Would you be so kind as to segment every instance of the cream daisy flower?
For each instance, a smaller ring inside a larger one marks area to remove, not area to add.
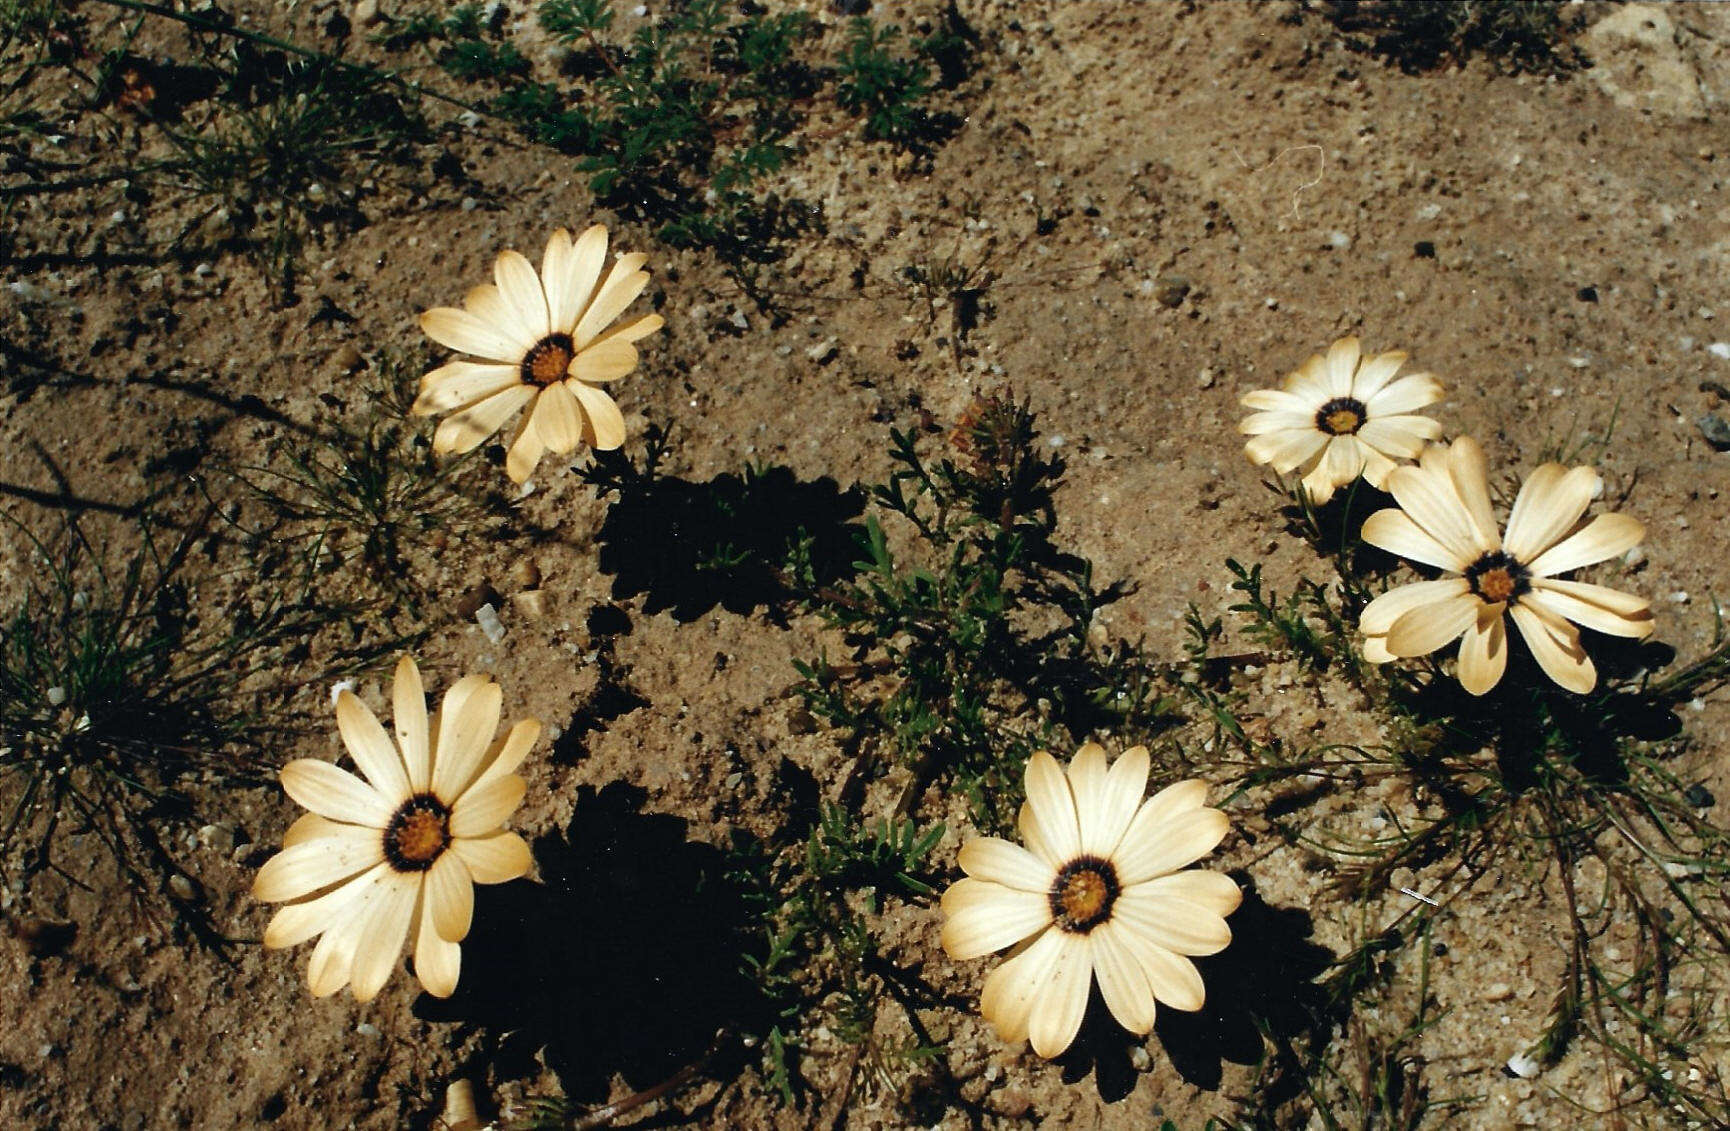
[[[565,229],[556,230],[547,244],[539,276],[526,257],[513,250],[502,251],[495,263],[495,283],[474,287],[464,299],[464,309],[436,308],[420,316],[422,330],[441,345],[489,360],[453,361],[424,375],[413,411],[420,416],[451,412],[435,431],[434,448],[441,453],[469,451],[499,430],[520,409],[526,410],[507,455],[507,472],[515,482],[525,482],[545,452],[570,453],[583,441],[600,450],[618,449],[625,437],[624,419],[616,403],[598,385],[627,375],[638,363],[634,343],[664,325],[657,313],[608,329],[649,282],[642,252],[620,256],[602,280],[608,240],[606,227],[595,224],[574,240]]]
[[[1508,657],[1506,621],[1511,619],[1547,676],[1569,691],[1584,693],[1596,686],[1596,669],[1582,646],[1576,624],[1615,636],[1643,638],[1653,630],[1649,601],[1605,586],[1560,579],[1562,575],[1623,553],[1643,540],[1644,527],[1630,516],[1606,512],[1581,525],[1580,520],[1601,486],[1600,476],[1590,467],[1540,466],[1521,487],[1502,535],[1491,507],[1483,453],[1475,441],[1463,436],[1450,445],[1430,444],[1417,466],[1400,467],[1389,477],[1388,488],[1400,506],[1372,514],[1362,529],[1365,542],[1457,576],[1396,587],[1371,601],[1360,617],[1366,658],[1374,662],[1425,655],[1459,638],[1459,681],[1470,694],[1483,695],[1502,678]]]
[[[285,765],[280,778],[287,794],[310,811],[289,827],[280,852],[265,863],[252,886],[255,899],[288,903],[273,915],[263,938],[266,948],[289,947],[322,934],[310,957],[309,982],[314,996],[326,996],[351,983],[356,1000],[370,1001],[386,982],[406,941],[411,944],[416,974],[425,991],[443,998],[454,992],[460,969],[460,943],[470,930],[474,883],[497,884],[521,877],[532,863],[523,838],[501,827],[522,801],[526,783],[514,772],[539,736],[539,721],[522,720],[496,741],[502,692],[489,676],[465,676],[446,692],[441,709],[429,718],[419,669],[406,655],[396,667],[393,692],[396,743],[360,699],[345,689],[335,700],[339,734],[365,781],[323,760],[301,759]]]
[[[1206,782],[1180,781],[1143,802],[1149,771],[1149,753],[1141,746],[1123,753],[1108,769],[1104,749],[1090,742],[1077,753],[1067,773],[1048,752],[1035,753],[1026,769],[1026,798],[1018,824],[1027,849],[1003,838],[975,838],[962,847],[958,861],[967,875],[944,892],[942,944],[951,958],[971,960],[1014,945],[1013,954],[986,979],[981,999],[982,1014],[1009,1043],[1029,1039],[1039,1056],[1054,1057],[1068,1048],[1079,1029],[1095,978],[1111,1014],[1131,1033],[1146,1034],[1154,1025],[1156,1000],[1179,1010],[1200,1010],[1205,999],[1201,976],[1187,956],[1216,954],[1232,937],[1224,918],[1238,907],[1242,894],[1229,876],[1185,867],[1214,849],[1230,828],[1223,812],[1205,807]]]
[[[1426,373],[1394,378],[1408,354],[1396,351],[1363,358],[1355,336],[1335,341],[1325,356],[1314,355],[1284,381],[1281,390],[1256,390],[1243,396],[1240,403],[1256,412],[1241,422],[1238,430],[1251,437],[1244,450],[1256,465],[1270,465],[1281,475],[1308,466],[1301,483],[1316,504],[1326,503],[1338,489],[1362,475],[1373,487],[1383,488],[1396,458],[1416,459],[1426,441],[1442,437],[1440,424],[1413,412],[1442,399],[1441,382]]]

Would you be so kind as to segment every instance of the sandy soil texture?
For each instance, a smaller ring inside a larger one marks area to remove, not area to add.
[[[740,538],[775,547],[799,524],[846,551],[867,507],[856,487],[890,473],[889,430],[912,428],[935,443],[978,395],[1007,386],[1031,399],[1045,451],[1066,458],[1056,540],[1128,590],[1093,618],[1094,643],[1142,642],[1155,663],[1181,663],[1189,606],[1225,621],[1219,654],[1257,653],[1224,677],[1237,717],[1283,748],[1397,741],[1351,683],[1247,639],[1225,559],[1261,564],[1273,589],[1334,576],[1242,454],[1239,401],[1348,333],[1372,350],[1403,349],[1448,390],[1431,415],[1481,442],[1503,481],[1560,454],[1601,469],[1609,504],[1646,522],[1647,543],[1614,583],[1653,600],[1660,639],[1685,662],[1711,649],[1730,545],[1730,452],[1712,441],[1730,414],[1729,12],[1716,5],[1579,5],[1579,69],[1514,74],[1481,57],[1412,73],[1349,40],[1317,4],[960,1],[977,46],[964,81],[936,97],[958,124],[922,157],[862,139],[851,117],[817,99],[775,191],[813,221],[779,248],[751,296],[715,254],[666,246],[648,225],[600,208],[576,160],[438,104],[407,160],[382,164],[343,219],[310,210],[301,281],[286,295],[240,245],[210,239],[206,202],[139,178],[5,197],[0,332],[0,554],[10,610],[48,566],[31,548],[74,514],[113,561],[137,547],[136,508],[154,498],[167,546],[189,529],[187,614],[207,633],[302,580],[341,621],[248,654],[224,675],[270,726],[255,732],[259,786],[192,781],[162,847],[176,874],[135,906],[91,837],[67,833],[68,878],[8,873],[0,948],[0,1122],[16,1128],[432,1128],[452,1079],[473,1080],[484,1112],[522,1117],[533,1095],[603,1105],[701,1062],[693,1083],[618,1125],[756,1128],[1276,1126],[1696,1126],[1582,1039],[1527,1079],[1505,1068],[1543,1033],[1571,959],[1563,877],[1542,852],[1511,852],[1454,873],[1417,861],[1354,898],[1329,836],[1372,836],[1415,803],[1399,779],[1253,785],[1229,796],[1236,830],[1212,861],[1252,889],[1199,1015],[1166,1014],[1144,1046],[1106,1039],[1057,1064],[1001,1043],[975,1011],[989,963],[945,958],[934,898],[891,900],[879,924],[882,952],[929,996],[878,1015],[885,1043],[910,1041],[909,1013],[942,1048],[935,1061],[877,1067],[825,1027],[804,1032],[803,1096],[785,1106],[730,1037],[750,996],[724,939],[745,913],[714,886],[735,831],[767,835],[806,799],[833,799],[857,754],[796,695],[795,659],[869,659],[765,577],[715,576],[681,549],[679,522],[731,491]],[[553,227],[609,222],[618,248],[647,251],[654,280],[636,307],[667,318],[617,392],[637,467],[650,429],[669,429],[658,494],[626,506],[550,457],[521,495],[487,448],[406,505],[434,516],[380,573],[361,560],[366,531],[338,522],[332,559],[304,581],[296,555],[241,533],[268,513],[235,470],[278,467],[336,426],[431,434],[431,422],[391,418],[373,395],[408,396],[432,349],[415,318],[485,280],[504,247],[536,257]],[[329,692],[340,675],[383,712],[392,657],[407,637],[436,689],[477,670],[498,676],[508,719],[536,715],[550,730],[527,763],[528,800],[512,821],[536,847],[536,878],[481,891],[458,995],[443,1003],[421,994],[404,968],[371,1004],[307,994],[305,955],[258,946],[269,913],[247,889],[298,811],[267,779],[289,758],[338,756]],[[61,145],[0,137],[0,187],[73,177],[106,146],[147,164],[173,155],[164,128],[112,101],[86,129],[71,83],[39,94]],[[1681,706],[1682,734],[1652,747],[1716,825],[1730,821],[1730,710],[1720,692]],[[368,37],[380,5],[232,3],[247,27],[382,66],[399,63]],[[1462,891],[1353,1010],[1326,1011],[1317,980],[1439,885]],[[1663,1056],[1705,1085],[1730,1070],[1720,1001]],[[1333,1065],[1257,1116],[1280,1049],[1334,1048]],[[931,862],[942,884],[970,827],[965,799],[931,789],[915,815],[948,828]],[[521,0],[508,0],[502,26],[539,77],[558,77],[558,51]],[[1378,1071],[1437,1107],[1404,1123],[1348,1104]],[[1200,765],[1206,720],[1184,703],[1157,777]],[[128,50],[157,62],[187,57],[186,30],[149,17]],[[1724,949],[1707,938],[1677,987],[1714,986]],[[1644,924],[1613,916],[1598,945],[1636,951]],[[812,2],[818,43],[840,43],[846,17]],[[1673,872],[1678,892],[1715,905],[1717,879]],[[875,18],[931,27],[942,9],[911,4]],[[90,2],[70,6],[93,29],[115,12]],[[915,281],[940,269],[965,282],[944,293]],[[190,905],[209,918],[216,942],[185,926]],[[904,777],[870,793],[885,812]]]

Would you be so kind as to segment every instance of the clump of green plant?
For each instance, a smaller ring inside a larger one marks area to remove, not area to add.
[[[859,576],[836,585],[807,587],[806,604],[843,632],[857,659],[844,665],[821,657],[800,663],[800,693],[815,713],[849,733],[848,746],[862,752],[847,788],[854,789],[896,762],[913,769],[899,808],[909,812],[931,781],[951,777],[972,800],[981,825],[1005,828],[1019,798],[1020,770],[1032,750],[1106,726],[1128,739],[1161,726],[1167,707],[1152,668],[1133,646],[1098,647],[1089,639],[1094,615],[1120,591],[1094,589],[1090,563],[1058,550],[1052,539],[1058,525],[1051,497],[1065,469],[1060,456],[1040,454],[1030,407],[1006,392],[978,399],[948,438],[947,452],[935,459],[922,453],[912,432],[891,432],[896,472],[871,490],[876,513],[868,514]],[[884,520],[893,519],[914,544],[898,553]]]
[[[271,666],[273,651],[299,643],[352,611],[337,602],[307,603],[304,590],[251,588],[214,621],[204,619],[188,563],[212,535],[209,509],[168,537],[173,524],[147,508],[132,529],[118,522],[101,537],[86,530],[91,519],[70,518],[48,538],[13,523],[28,551],[12,572],[23,588],[0,633],[0,865],[20,878],[25,892],[45,873],[76,884],[106,855],[133,896],[167,890],[184,905],[186,885],[165,886],[179,871],[168,831],[194,817],[186,785],[254,785],[267,781],[269,764],[258,744],[272,729],[256,709],[262,689],[251,677]],[[137,539],[135,547],[117,563],[104,551],[115,534]]]
[[[1379,748],[1333,745],[1296,751],[1242,740],[1237,761],[1209,760],[1218,768],[1236,766],[1244,786],[1300,787],[1276,810],[1275,823],[1287,837],[1322,852],[1341,892],[1359,903],[1365,943],[1339,961],[1325,980],[1340,1020],[1374,999],[1389,974],[1427,959],[1429,928],[1454,913],[1485,875],[1522,875],[1555,911],[1565,966],[1541,1033],[1527,1052],[1537,1065],[1550,1065],[1585,1041],[1614,1063],[1624,1083],[1612,1104],[1655,1104],[1710,1125],[1728,1117],[1723,1083],[1692,1054],[1702,1038],[1722,1039],[1722,957],[1730,947],[1730,922],[1708,892],[1730,869],[1730,837],[1702,811],[1712,801],[1681,776],[1688,747],[1678,713],[1684,702],[1730,682],[1730,644],[1720,628],[1706,654],[1672,671],[1659,645],[1597,646],[1602,683],[1585,696],[1563,692],[1517,654],[1505,679],[1481,699],[1465,694],[1438,660],[1364,665],[1350,636],[1356,615],[1373,593],[1373,556],[1359,553],[1347,495],[1318,511],[1296,495],[1287,515],[1340,569],[1338,597],[1311,581],[1283,600],[1263,591],[1259,569],[1232,565],[1247,636],[1318,671],[1340,662],[1387,738]],[[1310,1101],[1334,1111],[1359,1110],[1412,1126],[1433,1103],[1400,1074],[1422,1029],[1414,1029],[1357,1067],[1369,1076],[1341,1074],[1320,1040],[1285,1057],[1283,1069],[1304,1080]],[[1408,802],[1380,809],[1379,831],[1365,836],[1359,814],[1308,820],[1307,802],[1348,781],[1353,789],[1375,791],[1395,781]],[[1192,613],[1193,655],[1204,666],[1221,626]],[[1208,691],[1216,724],[1238,727],[1225,698]],[[1425,896],[1387,900],[1411,876]]]
[[[1327,17],[1355,40],[1409,71],[1420,71],[1482,55],[1508,70],[1554,73],[1575,69],[1582,63],[1580,53],[1567,42],[1578,20],[1557,0],[1452,0],[1443,4],[1422,0],[1351,0],[1326,6]]]
[[[320,224],[353,221],[359,202],[359,187],[390,165],[407,164],[428,135],[424,121],[384,75],[326,59],[307,59],[242,45],[234,69],[224,72],[211,114],[196,125],[179,125],[158,116],[157,123],[178,153],[165,170],[193,200],[207,202],[191,228],[213,221],[219,234],[258,251],[276,284],[288,288],[306,238]]]
[[[875,927],[887,899],[929,898],[934,892],[927,860],[944,833],[942,824],[923,830],[909,820],[885,818],[869,822],[838,805],[825,805],[806,842],[779,848],[736,833],[732,851],[738,880],[746,893],[757,940],[745,953],[753,976],[768,1004],[769,1030],[761,1036],[762,1063],[767,1084],[785,1102],[792,1103],[804,1089],[798,1067],[810,1029],[824,1020],[841,1040],[855,1048],[872,1073],[892,1086],[901,1069],[938,1054],[909,1009],[916,1036],[906,1043],[885,1044],[878,1032],[878,1015],[885,997],[901,998],[908,975],[883,958]]]
[[[850,25],[846,50],[837,64],[836,99],[842,108],[864,119],[865,137],[910,146],[930,129],[931,119],[920,103],[933,90],[931,70],[922,58],[898,54],[894,49],[901,37],[901,29],[893,24],[879,28],[869,18],[859,17]]]
[[[478,452],[454,460],[435,456],[425,429],[411,419],[395,391],[413,387],[417,357],[388,354],[381,359],[378,390],[363,394],[372,409],[361,426],[334,425],[330,431],[293,432],[266,447],[266,462],[234,466],[227,472],[262,510],[262,521],[253,525],[242,510],[231,519],[255,546],[272,546],[292,560],[307,556],[321,571],[339,568],[346,560],[357,562],[366,581],[415,609],[425,591],[404,548],[440,532],[484,523],[490,510],[503,509],[504,499],[481,497],[456,485],[478,456]]]

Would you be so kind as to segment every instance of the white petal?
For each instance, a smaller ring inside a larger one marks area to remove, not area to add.
[[[1385,508],[1371,515],[1362,528],[1361,535],[1365,542],[1409,560],[1462,574],[1470,562],[1454,550],[1444,545],[1421,527],[1405,512],[1396,508]]]
[[[343,832],[293,845],[272,856],[259,871],[252,886],[252,897],[263,902],[282,902],[304,898],[333,885],[350,880],[379,863],[384,858],[382,834],[378,829],[350,825],[340,827]]]
[[[942,904],[945,919],[940,942],[948,956],[958,961],[977,958],[1014,945],[1052,924],[1052,913],[1046,896],[973,879],[962,879],[945,892]]]
[[[1025,770],[1025,790],[1033,824],[1037,825],[1039,842],[1058,860],[1069,860],[1080,853],[1080,837],[1073,795],[1066,775],[1053,757],[1044,750],[1032,754]]]
[[[378,881],[390,866],[382,860],[374,867],[351,882],[343,884],[315,898],[285,905],[274,914],[263,936],[263,946],[274,949],[295,946],[331,928],[344,914],[350,903],[364,892],[367,886]]]
[[[1200,869],[1191,869],[1156,877],[1138,886],[1136,890],[1174,899],[1181,899],[1197,905],[1222,917],[1229,915],[1240,906],[1243,896],[1242,890],[1232,878],[1224,873]]]
[[[442,454],[468,452],[495,433],[520,409],[534,398],[534,386],[518,384],[465,408],[441,421],[434,435],[434,450]]]
[[[1074,755],[1066,771],[1075,805],[1082,853],[1101,857],[1111,846],[1100,846],[1102,831],[1099,827],[1104,806],[1108,763],[1103,747],[1094,742],[1087,742]],[[1142,798],[1133,799],[1137,806]]]
[[[1107,859],[1114,853],[1145,797],[1150,766],[1148,751],[1143,745],[1123,752],[1112,765],[1105,784],[1103,800],[1098,807],[1091,832],[1086,821],[1082,823],[1083,849]]]
[[[1469,437],[1462,436],[1449,449],[1449,476],[1456,495],[1464,507],[1467,519],[1472,524],[1478,549],[1485,553],[1500,547],[1499,529],[1495,520],[1489,496],[1486,464],[1481,447]]]
[[[549,318],[549,329],[556,332],[569,333],[574,326],[581,309],[582,296],[573,293],[573,246],[570,234],[565,228],[557,228],[552,234],[544,251],[540,279],[545,295]]]
[[[430,786],[431,755],[429,741],[428,717],[424,687],[418,667],[410,656],[404,655],[396,666],[393,682],[393,720],[411,791],[417,793],[425,792]]]
[[[1638,520],[1624,514],[1608,513],[1598,515],[1578,531],[1545,551],[1529,564],[1532,573],[1538,577],[1553,577],[1620,555],[1642,542],[1645,528]]]
[[[474,905],[473,884],[465,864],[458,854],[446,850],[424,874],[424,898],[430,911],[435,929],[440,937],[451,942],[460,942],[466,937],[471,925]]]
[[[1549,677],[1566,690],[1581,694],[1591,691],[1596,683],[1595,666],[1580,644],[1577,629],[1558,618],[1544,616],[1527,602],[1512,607],[1511,615],[1523,638],[1541,667]]]
[[[1042,898],[1049,892],[1056,878],[1055,870],[1028,850],[1007,840],[994,837],[983,837],[970,840],[963,845],[958,856],[959,867],[969,876],[1021,891],[1040,894]]]
[[[1441,383],[1429,374],[1414,374],[1393,381],[1365,400],[1366,411],[1372,420],[1408,414],[1441,400],[1444,394]]]
[[[1307,423],[1313,425],[1319,404],[1313,404],[1287,391],[1267,389],[1260,389],[1243,394],[1240,398],[1240,403],[1243,407],[1262,412],[1273,412],[1293,414],[1303,417]]]
[[[461,797],[473,779],[498,727],[503,694],[498,684],[485,676],[465,676],[446,691],[440,714],[432,776],[432,792],[448,804]]]
[[[491,781],[485,785],[467,790],[451,809],[450,830],[453,837],[460,838],[477,837],[499,829],[520,805],[526,791],[526,782],[520,775],[508,774]]]
[[[549,335],[548,309],[542,286],[532,264],[520,253],[512,249],[500,253],[495,263],[495,281],[504,300],[511,309],[518,327],[525,332],[530,343],[538,342]]]
[[[1395,621],[1411,609],[1469,595],[1469,586],[1464,578],[1448,578],[1439,580],[1414,583],[1392,589],[1378,596],[1367,605],[1360,617],[1359,628],[1363,633],[1374,636],[1385,636]]]
[[[526,874],[532,866],[532,855],[526,843],[519,835],[506,831],[478,837],[454,839],[450,848],[463,860],[474,883],[485,884],[505,883]]]
[[[1370,418],[1355,435],[1361,442],[1388,455],[1408,459],[1415,459],[1421,454],[1427,441],[1439,440],[1443,432],[1441,424],[1427,417],[1412,415]]]
[[[454,361],[428,373],[422,378],[420,391],[411,411],[416,415],[432,415],[466,407],[521,383],[520,368],[516,365]]]
[[[558,328],[564,332],[574,334],[582,311],[587,307],[594,294],[596,284],[605,266],[608,237],[605,226],[596,224],[585,230],[575,241],[567,262],[569,274],[565,283],[565,291],[570,295],[576,311],[568,319],[561,322]]]
[[[1012,1043],[1026,1039],[1033,1010],[1071,936],[1054,927],[1043,932],[1026,948],[997,967],[986,979],[980,1002],[982,1016],[996,1028],[1001,1040]]]
[[[1127,930],[1121,935],[1126,941],[1134,940],[1140,944],[1134,951],[1158,1001],[1173,1008],[1188,1011],[1200,1010],[1205,1002],[1205,987],[1198,970],[1188,958],[1172,953]]]
[[[1483,550],[1464,503],[1460,500],[1447,473],[1439,473],[1420,467],[1397,468],[1388,478],[1387,487],[1401,507],[1429,535],[1460,559],[1469,562],[1476,559]]]
[[[546,452],[547,447],[535,425],[535,414],[532,409],[525,417],[507,451],[506,468],[508,477],[515,483],[521,484],[527,481]],[[537,408],[542,398],[536,397]]]
[[[460,975],[460,946],[439,937],[434,925],[431,906],[423,898],[417,921],[413,952],[415,974],[423,989],[434,997],[447,998],[454,992]]]
[[[1283,381],[1283,390],[1318,409],[1335,395],[1330,390],[1330,376],[1327,363],[1323,355],[1317,354],[1310,357]]]
[[[520,363],[528,343],[520,341],[504,327],[489,324],[470,312],[456,308],[442,307],[427,311],[419,317],[422,331],[441,345],[480,357],[515,365]]]
[[[1353,335],[1338,340],[1331,345],[1326,356],[1327,388],[1330,397],[1343,398],[1351,395],[1361,351],[1359,340]]]
[[[579,381],[594,383],[616,380],[632,372],[639,362],[638,351],[627,341],[614,338],[590,346],[575,355],[568,368],[569,376]]]
[[[1254,437],[1245,444],[1245,454],[1254,464],[1271,466],[1279,474],[1287,474],[1303,465],[1318,454],[1328,442],[1328,436],[1310,425],[1307,429],[1265,434]]]
[[[291,798],[304,807],[334,821],[383,829],[394,813],[394,804],[365,782],[332,764],[314,759],[297,759],[285,765],[280,774],[282,785]]]
[[[1090,936],[1094,969],[1104,1001],[1117,1022],[1133,1034],[1145,1034],[1152,1029],[1156,1014],[1155,1000],[1141,964],[1121,939],[1121,926],[1114,922],[1106,922],[1095,929]]]
[[[1284,431],[1316,431],[1314,412],[1264,411],[1255,413],[1240,422],[1237,428],[1241,434],[1255,436]]]
[[[1545,579],[1537,579],[1531,592],[1521,599],[1523,603],[1532,604],[1551,617],[1565,619],[1587,628],[1610,635],[1639,639],[1651,634],[1654,626],[1650,609],[1647,605],[1631,615],[1581,597],[1575,593],[1553,588],[1554,583],[1545,584]],[[1627,596],[1609,588],[1575,583],[1587,590],[1594,590],[1620,598]]]
[[[1536,577],[1532,583],[1534,591],[1542,594],[1544,603],[1560,615],[1592,629],[1614,635],[1641,638],[1652,632],[1653,620],[1648,599],[1596,584]]]
[[[385,729],[372,712],[352,691],[344,690],[337,695],[336,710],[339,733],[348,752],[367,779],[380,794],[395,807],[411,795],[409,779],[402,760]]]
[[[633,343],[661,329],[665,323],[661,314],[653,313],[626,323],[620,323],[604,331],[591,340],[588,347],[590,350],[604,343],[614,342],[625,343]]]
[[[1088,935],[1071,936],[1060,950],[1036,999],[1029,1022],[1029,1039],[1036,1054],[1049,1058],[1057,1056],[1068,1048],[1078,1031],[1084,1016],[1093,980],[1093,965]]]
[[[564,386],[574,394],[582,407],[585,419],[584,436],[596,450],[608,451],[621,447],[626,435],[623,417],[617,405],[607,394],[596,388],[573,381],[567,381]]]
[[[1149,819],[1149,811],[1145,805],[1126,833],[1113,859],[1120,884],[1126,888],[1187,866],[1214,850],[1230,830],[1229,820],[1223,812],[1211,808],[1189,809],[1164,819]]]
[[[583,418],[569,382],[561,380],[546,387],[537,400],[530,425],[545,447],[558,454],[568,454],[576,449],[583,436]]]
[[[1358,369],[1350,394],[1368,407],[1368,403],[1390,381],[1409,356],[1403,351],[1391,351],[1363,359]]]
[[[1222,916],[1194,902],[1169,895],[1145,883],[1125,889],[1112,909],[1112,922],[1136,933],[1163,948],[1183,955],[1211,955],[1223,950],[1231,941],[1231,932]]]
[[[470,789],[478,789],[514,772],[522,763],[540,735],[541,725],[538,720],[530,718],[519,721],[503,736],[492,744],[482,762],[482,767]]]
[[[356,1001],[364,1003],[373,999],[388,979],[401,955],[422,885],[418,878],[387,875],[373,886],[373,896],[357,941],[352,968],[352,991]]]
[[[1426,655],[1457,639],[1476,623],[1478,612],[1484,603],[1480,598],[1467,594],[1412,608],[1404,613],[1390,626],[1386,635],[1386,647],[1394,656],[1408,658]]]
[[[578,349],[584,348],[637,298],[649,282],[649,273],[637,270],[648,258],[642,253],[633,253],[621,257],[615,262],[606,279],[601,285],[594,300],[579,321],[573,338]]]
[[[1471,695],[1483,695],[1493,688],[1504,674],[1508,652],[1503,604],[1498,603],[1482,607],[1474,625],[1467,629],[1461,641],[1458,659],[1458,676],[1462,687]]]
[[[1336,436],[1329,440],[1318,465],[1303,479],[1303,483],[1312,500],[1318,504],[1325,504],[1339,488],[1351,483],[1359,477],[1366,463],[1362,448],[1353,436]]]
[[[1504,541],[1507,552],[1521,562],[1529,564],[1554,544],[1580,520],[1602,482],[1596,472],[1587,466],[1565,470],[1557,463],[1541,466],[1523,484],[1511,512]]]

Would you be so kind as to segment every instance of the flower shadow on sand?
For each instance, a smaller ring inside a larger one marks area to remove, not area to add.
[[[1163,1007],[1156,1015],[1154,1057],[1163,1054],[1187,1084],[1212,1091],[1221,1087],[1224,1062],[1253,1066],[1264,1058],[1264,1035],[1278,1047],[1289,1045],[1324,1022],[1328,995],[1315,979],[1335,961],[1331,951],[1311,941],[1312,917],[1305,910],[1271,906],[1258,895],[1248,875],[1233,873],[1244,889],[1244,901],[1230,919],[1233,942],[1218,955],[1193,959],[1208,989],[1204,1009],[1191,1013]],[[1065,1083],[1074,1083],[1093,1070],[1100,1098],[1112,1103],[1132,1093],[1139,1078],[1131,1060],[1131,1050],[1148,1039],[1133,1036],[1114,1023],[1096,992],[1078,1039],[1060,1059]]]
[[[826,586],[852,573],[863,527],[854,521],[863,511],[865,498],[858,488],[843,490],[831,477],[802,482],[786,467],[750,468],[699,482],[658,474],[658,464],[667,447],[667,434],[651,429],[642,468],[620,453],[599,453],[583,477],[599,490],[617,493],[598,534],[600,569],[614,575],[613,595],[616,600],[644,594],[647,614],[671,609],[676,619],[686,623],[719,606],[741,615],[765,606],[773,610],[793,596],[791,569],[796,563],[805,583]]]
[[[709,1053],[720,1031],[748,1022],[761,1002],[744,973],[737,947],[744,916],[738,894],[725,880],[725,861],[717,849],[687,840],[687,821],[670,815],[640,812],[646,794],[638,788],[615,782],[598,792],[581,789],[565,833],[539,838],[533,846],[541,880],[479,889],[473,930],[464,944],[464,973],[451,999],[419,998],[415,1012],[425,1018],[483,1027],[489,1035],[483,1062],[502,1078],[531,1078],[539,1073],[537,1054],[558,1074],[566,1094],[574,1103],[605,1103],[615,1072],[634,1090],[653,1086]]]

